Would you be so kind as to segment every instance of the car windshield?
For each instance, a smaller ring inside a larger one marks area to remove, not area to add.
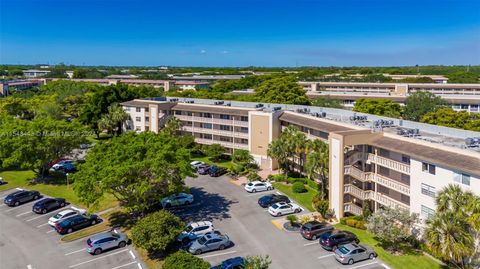
[[[342,254],[346,254],[350,252],[349,251],[346,247],[341,246],[343,247],[338,248],[338,249]]]
[[[277,209],[279,206],[277,204],[275,204],[271,206],[273,207],[271,208]]]
[[[208,240],[204,237],[203,237],[199,239],[198,238],[198,243],[202,245],[206,243],[205,242]]]
[[[52,218],[57,219],[59,219],[63,216],[61,214],[57,213],[57,214],[52,217]]]
[[[190,225],[189,224],[186,228],[186,232],[192,232],[190,231],[194,228]]]

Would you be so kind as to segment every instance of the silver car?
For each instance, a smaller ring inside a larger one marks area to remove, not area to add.
[[[353,243],[340,246],[335,250],[335,257],[337,261],[343,264],[347,264],[351,265],[356,262],[368,259],[374,259],[377,255],[373,249],[365,245],[355,244],[357,243]]]
[[[190,253],[198,255],[204,252],[215,250],[222,250],[232,245],[232,243],[227,235],[223,235],[214,233],[209,233],[202,237],[201,237],[193,242],[188,249]]]
[[[97,255],[102,253],[105,250],[116,248],[122,248],[127,245],[128,239],[126,235],[121,232],[117,229],[112,229],[111,231],[95,235],[91,237],[87,240],[87,252]]]

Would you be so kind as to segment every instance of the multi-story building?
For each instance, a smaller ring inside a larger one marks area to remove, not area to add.
[[[304,89],[310,97],[317,97],[322,96],[342,100],[346,107],[353,107],[355,100],[362,98],[376,98],[389,99],[403,104],[405,100],[410,94],[421,91],[430,92],[441,97],[451,104],[454,110],[462,110],[470,112],[480,112],[480,84],[450,84],[428,83],[368,83],[346,82],[309,82],[303,81],[299,83]]]
[[[24,77],[29,78],[35,78],[42,77],[50,73],[52,71],[44,70],[39,70],[31,69],[27,70],[22,70]]]
[[[34,88],[37,88],[45,84],[45,79],[30,79],[28,80],[19,80],[1,81],[0,84],[0,97],[3,97],[9,95],[12,90],[23,91],[21,90],[26,90]]]
[[[218,143],[225,147],[229,153],[236,149],[248,149],[263,169],[277,169],[277,163],[266,155],[269,143],[279,137],[283,129],[290,125],[294,125],[310,139],[319,139],[328,143],[330,151],[329,176],[329,194],[330,206],[335,212],[337,217],[353,214],[361,214],[364,203],[368,203],[373,210],[383,207],[400,207],[419,214],[424,220],[435,212],[434,198],[437,192],[450,183],[457,184],[480,195],[480,132],[474,132],[353,112],[345,110],[304,106],[195,99],[155,98],[147,100],[139,99],[121,103],[131,118],[126,125],[129,130],[158,132],[169,117],[176,117],[182,122],[181,133],[194,135],[196,143],[207,144]]]

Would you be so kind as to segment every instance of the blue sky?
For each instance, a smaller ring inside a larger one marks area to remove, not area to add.
[[[325,66],[347,66],[358,65],[375,66],[443,64],[480,64],[480,1],[476,0],[207,0],[9,0],[0,0],[0,63],[20,64],[35,63],[58,63],[94,65],[144,65],[207,66],[304,66],[308,65]]]

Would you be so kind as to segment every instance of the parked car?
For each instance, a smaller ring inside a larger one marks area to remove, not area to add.
[[[215,234],[211,234],[211,233],[201,237],[194,241],[193,242],[190,246],[188,250],[190,253],[198,255],[205,252],[215,250],[222,250],[232,245],[232,243],[227,235]]]
[[[272,184],[269,182],[253,181],[249,183],[248,182],[245,186],[245,190],[248,192],[250,192],[265,191],[272,190],[273,188]]]
[[[199,161],[192,161],[190,164],[193,170],[194,168],[195,172],[198,168],[200,166],[206,163]]]
[[[57,171],[62,170],[67,172],[72,171],[75,169],[74,165],[72,160],[63,160],[53,165],[52,168]]]
[[[168,208],[174,206],[188,205],[192,203],[193,203],[194,199],[193,195],[184,193],[177,193],[179,194],[174,194],[162,199],[161,204],[163,208]]]
[[[122,248],[126,246],[128,241],[128,237],[123,233],[117,229],[113,229],[107,232],[95,235],[91,237],[87,240],[87,247],[86,249],[88,253],[96,255],[101,254],[105,250],[116,248]]]
[[[49,225],[54,227],[56,223],[57,223],[65,219],[81,214],[85,214],[86,212],[87,211],[83,210],[72,207],[71,209],[66,209],[61,211],[53,216],[49,218],[48,223]]]
[[[186,238],[182,240],[181,244],[181,248],[188,251],[188,250],[193,243],[195,241],[201,237],[205,236],[206,235],[221,235],[221,232],[216,230],[212,230],[214,231],[206,232],[205,234],[190,238]]]
[[[343,264],[347,264],[351,265],[356,262],[368,259],[374,259],[377,255],[373,249],[365,245],[361,245],[353,243],[352,244],[348,244],[340,246],[335,250],[335,259],[339,262]]]
[[[355,242],[359,244],[359,240],[356,235],[350,232],[346,231],[336,230],[332,230],[334,231],[323,233],[320,237],[320,238],[319,242],[322,247],[327,250],[335,250],[338,246]]]
[[[35,203],[32,208],[32,211],[39,214],[46,214],[46,213],[51,211],[65,206],[66,202],[64,198],[45,198]]]
[[[310,221],[304,224],[303,224],[300,230],[301,235],[306,239],[311,240],[315,240],[320,237],[320,235],[326,232],[330,232],[334,230],[333,226],[332,226],[327,223],[323,223],[316,221]]]
[[[200,165],[197,170],[197,173],[201,175],[206,175],[208,174],[211,167],[211,166],[207,164],[202,164],[204,165]]]
[[[200,222],[196,222],[190,223],[177,239],[177,240],[182,242],[187,241],[189,241],[197,238],[206,233],[214,230],[214,227],[211,221],[200,221]]]
[[[243,258],[241,257],[233,257],[235,258],[231,258],[224,261],[220,264],[216,266],[212,266],[211,269],[244,269],[245,267],[244,262],[245,262]]]
[[[222,167],[213,166],[209,168],[208,174],[212,177],[218,177],[227,173],[227,169],[226,169]]]
[[[75,215],[77,216],[70,217],[61,221],[56,223],[54,227],[56,231],[60,234],[67,234],[72,232],[78,230],[94,225],[101,222],[102,220],[96,215],[87,216],[83,215]]]
[[[268,212],[273,216],[280,216],[293,213],[298,213],[302,211],[302,208],[298,205],[294,203],[289,202],[291,203],[280,202],[280,203],[273,204],[273,205],[269,207]]]
[[[9,195],[5,197],[4,202],[6,205],[11,206],[17,206],[23,203],[29,202],[33,200],[36,200],[42,197],[38,191],[37,191],[20,190],[10,194]]]
[[[276,203],[280,202],[284,202],[289,203],[290,201],[288,197],[284,195],[272,194],[268,194],[270,195],[265,195],[261,197],[258,199],[258,203],[262,208],[266,208]]]

